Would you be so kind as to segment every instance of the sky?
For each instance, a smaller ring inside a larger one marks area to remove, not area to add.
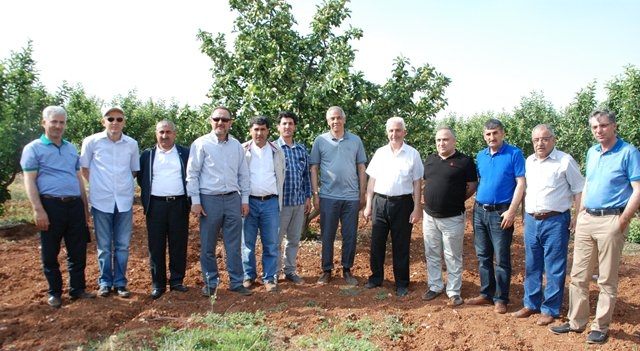
[[[445,93],[449,105],[437,115],[455,114],[465,116],[487,111],[510,112],[533,91],[541,92],[559,110],[572,102],[578,91],[595,80],[598,100],[606,99],[605,86],[608,81],[623,74],[625,66],[632,64],[640,69],[640,1],[632,0],[392,0],[353,0],[347,5],[352,15],[344,24],[363,29],[364,37],[351,43],[357,51],[354,70],[364,72],[365,79],[383,84],[390,75],[394,59],[402,54],[415,68],[427,63],[452,80]],[[87,93],[108,101],[115,96],[134,90],[139,98],[163,99],[193,106],[208,102],[206,94],[212,83],[210,59],[202,53],[196,36],[199,31],[230,34],[236,14],[230,11],[227,0],[144,1],[14,0],[4,3],[0,25],[0,59],[8,58],[11,51],[20,51],[31,39],[41,80],[52,93],[64,82],[82,85]],[[309,22],[321,0],[289,0],[300,33],[307,33]]]

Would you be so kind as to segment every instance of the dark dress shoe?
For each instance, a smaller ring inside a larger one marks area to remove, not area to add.
[[[493,303],[493,301],[483,296],[479,296],[469,299],[466,300],[466,304],[469,305],[492,305]]]
[[[153,289],[150,295],[152,299],[157,299],[161,297],[164,293],[165,291],[162,289]]]
[[[563,334],[571,332],[581,333],[585,330],[583,329],[574,329],[570,327],[570,322],[569,324],[568,322],[558,326],[553,326],[549,328],[550,331],[556,334]]]
[[[523,308],[515,312],[511,313],[511,317],[512,316],[516,318],[527,318],[530,316],[538,313],[537,311],[531,310],[525,307],[523,307]]]
[[[80,299],[91,299],[96,298],[97,295],[96,294],[88,293],[84,291],[81,292],[76,294],[70,295],[70,300],[74,301]]]
[[[607,334],[603,333],[602,332],[593,330],[589,334],[587,338],[587,343],[592,344],[601,344],[605,343],[608,337]]]
[[[380,284],[376,284],[372,282],[368,282],[363,286],[367,289],[371,289],[376,288],[381,286]]]
[[[48,300],[47,301],[48,305],[54,308],[60,308],[62,304],[61,298],[56,296],[49,296]]]
[[[540,326],[544,326],[552,323],[555,319],[553,316],[545,314],[543,314],[537,319],[536,324]]]
[[[189,290],[188,287],[187,287],[182,284],[177,284],[179,285],[171,286],[170,289],[172,291],[187,292]]]
[[[398,287],[396,290],[396,296],[400,297],[404,297],[408,295],[408,291],[409,292],[407,287]]]
[[[422,296],[422,300],[429,301],[434,299],[439,296],[443,293],[442,291],[438,292],[434,291],[429,289],[429,290],[425,292]]]

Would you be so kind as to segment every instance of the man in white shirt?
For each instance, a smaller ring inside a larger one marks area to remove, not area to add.
[[[100,273],[98,296],[109,297],[112,286],[119,297],[128,298],[131,294],[126,288],[127,283],[126,274],[132,230],[132,209],[134,197],[134,178],[139,168],[139,151],[137,141],[122,132],[126,122],[126,117],[121,107],[115,106],[103,109],[101,124],[105,127],[105,131],[91,135],[83,140],[80,159],[80,164],[83,176],[89,181],[90,186],[89,197],[94,224]]]
[[[167,283],[166,272],[166,253],[168,244],[170,277],[169,282],[170,291],[186,292],[188,289],[183,283],[186,267],[186,263],[190,206],[186,192],[186,167],[189,155],[189,148],[175,144],[176,130],[174,123],[164,119],[156,124],[156,145],[143,151],[140,158],[141,169],[137,175],[137,181],[141,189],[141,199],[146,217],[152,286],[151,298],[157,299],[165,292]]]
[[[577,163],[571,156],[555,148],[555,136],[550,125],[540,124],[533,129],[532,138],[535,153],[526,158],[525,175],[526,181],[524,225],[525,269],[523,308],[511,315],[518,318],[526,318],[533,314],[542,313],[535,323],[542,326],[550,324],[559,316],[562,307],[567,264],[568,245],[570,234],[575,227],[577,216],[571,216],[571,207],[579,208],[584,181]],[[543,291],[543,275],[546,275],[546,283]]]
[[[268,141],[270,123],[266,117],[259,116],[253,118],[250,122],[250,134],[253,139],[243,144],[245,155],[249,169],[251,189],[249,197],[249,214],[245,217],[243,225],[242,254],[242,259],[244,275],[243,286],[251,289],[257,277],[255,246],[259,230],[262,247],[262,281],[267,292],[276,292],[278,247],[280,213],[285,173],[285,156],[279,145]]]
[[[409,268],[410,241],[413,224],[418,222],[422,217],[422,210],[420,198],[421,185],[424,170],[419,152],[404,142],[406,132],[404,120],[399,117],[393,117],[387,120],[386,127],[389,144],[378,149],[374,155],[366,171],[369,177],[366,195],[366,204],[363,214],[366,221],[372,220],[371,248],[370,263],[372,273],[365,287],[370,289],[381,286],[384,279],[384,264],[387,236],[391,233],[393,256],[393,267],[397,297],[407,296],[410,279]]]

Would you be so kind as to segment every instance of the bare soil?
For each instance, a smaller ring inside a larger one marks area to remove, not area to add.
[[[252,296],[243,297],[228,291],[228,277],[224,270],[222,245],[217,246],[222,279],[215,304],[199,293],[203,284],[199,259],[199,237],[197,223],[192,219],[189,241],[188,264],[185,283],[191,289],[186,293],[168,292],[156,301],[149,297],[151,287],[144,217],[140,205],[134,207],[134,231],[131,242],[128,276],[132,297],[128,299],[112,297],[71,302],[65,294],[62,309],[53,309],[46,304],[47,286],[41,268],[38,232],[31,224],[0,229],[0,350],[70,350],[126,331],[131,344],[121,346],[128,349],[149,342],[160,327],[168,325],[177,328],[192,327],[191,314],[212,311],[219,313],[262,310],[266,312],[268,324],[278,330],[274,337],[278,349],[296,349],[294,342],[297,337],[317,334],[321,323],[368,318],[375,321],[384,321],[386,316],[396,316],[402,323],[416,327],[395,341],[385,337],[371,339],[381,350],[640,350],[640,255],[625,255],[620,267],[619,294],[608,343],[598,346],[586,346],[586,333],[555,336],[547,328],[535,325],[536,316],[520,319],[494,313],[492,308],[464,305],[454,308],[448,305],[444,294],[432,301],[422,301],[421,296],[427,288],[421,225],[414,226],[411,250],[411,283],[409,296],[402,298],[394,296],[390,249],[387,256],[386,280],[382,288],[369,290],[362,288],[369,273],[369,226],[361,226],[357,253],[353,273],[359,278],[360,286],[354,290],[345,286],[340,273],[340,240],[336,242],[336,269],[332,282],[324,287],[315,284],[320,272],[321,244],[317,241],[303,241],[298,259],[299,273],[308,282],[299,286],[285,281],[279,283],[279,293],[266,293],[263,287],[256,287]],[[518,220],[512,250],[513,273],[509,313],[522,307],[524,263],[522,224]],[[462,296],[468,298],[476,296],[479,288],[479,277],[473,242],[472,226],[468,217],[466,231]],[[98,269],[94,240],[89,246],[86,274],[89,291],[96,292]],[[590,291],[592,317],[598,293],[597,283],[593,282]],[[65,267],[63,252],[60,256],[61,267]],[[66,287],[68,275],[63,271]]]

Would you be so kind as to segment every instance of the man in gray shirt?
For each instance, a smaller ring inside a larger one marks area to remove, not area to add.
[[[199,218],[200,226],[201,254],[200,258],[205,285],[201,291],[204,296],[214,296],[219,282],[219,276],[216,258],[216,245],[220,228],[222,230],[226,256],[226,265],[230,280],[230,290],[246,296],[251,295],[251,291],[243,287],[243,274],[241,252],[242,218],[248,214],[249,210],[248,200],[250,191],[250,182],[249,173],[243,149],[239,141],[227,133],[233,122],[231,112],[225,107],[215,107],[210,118],[212,132],[197,139],[192,143],[187,168],[187,193],[192,199],[191,213]]]
[[[352,133],[346,132],[344,126],[346,118],[344,110],[336,105],[328,109],[325,117],[331,130],[315,138],[310,157],[311,186],[314,206],[320,209],[320,223],[322,246],[322,274],[318,280],[318,284],[327,284],[330,280],[333,267],[334,242],[339,221],[341,225],[342,243],[342,256],[343,276],[347,284],[356,286],[358,282],[351,272],[355,256],[357,234],[358,212],[366,203],[366,179],[365,168],[366,156],[361,139]],[[321,173],[319,188],[318,184],[319,177],[318,172],[319,168]]]

